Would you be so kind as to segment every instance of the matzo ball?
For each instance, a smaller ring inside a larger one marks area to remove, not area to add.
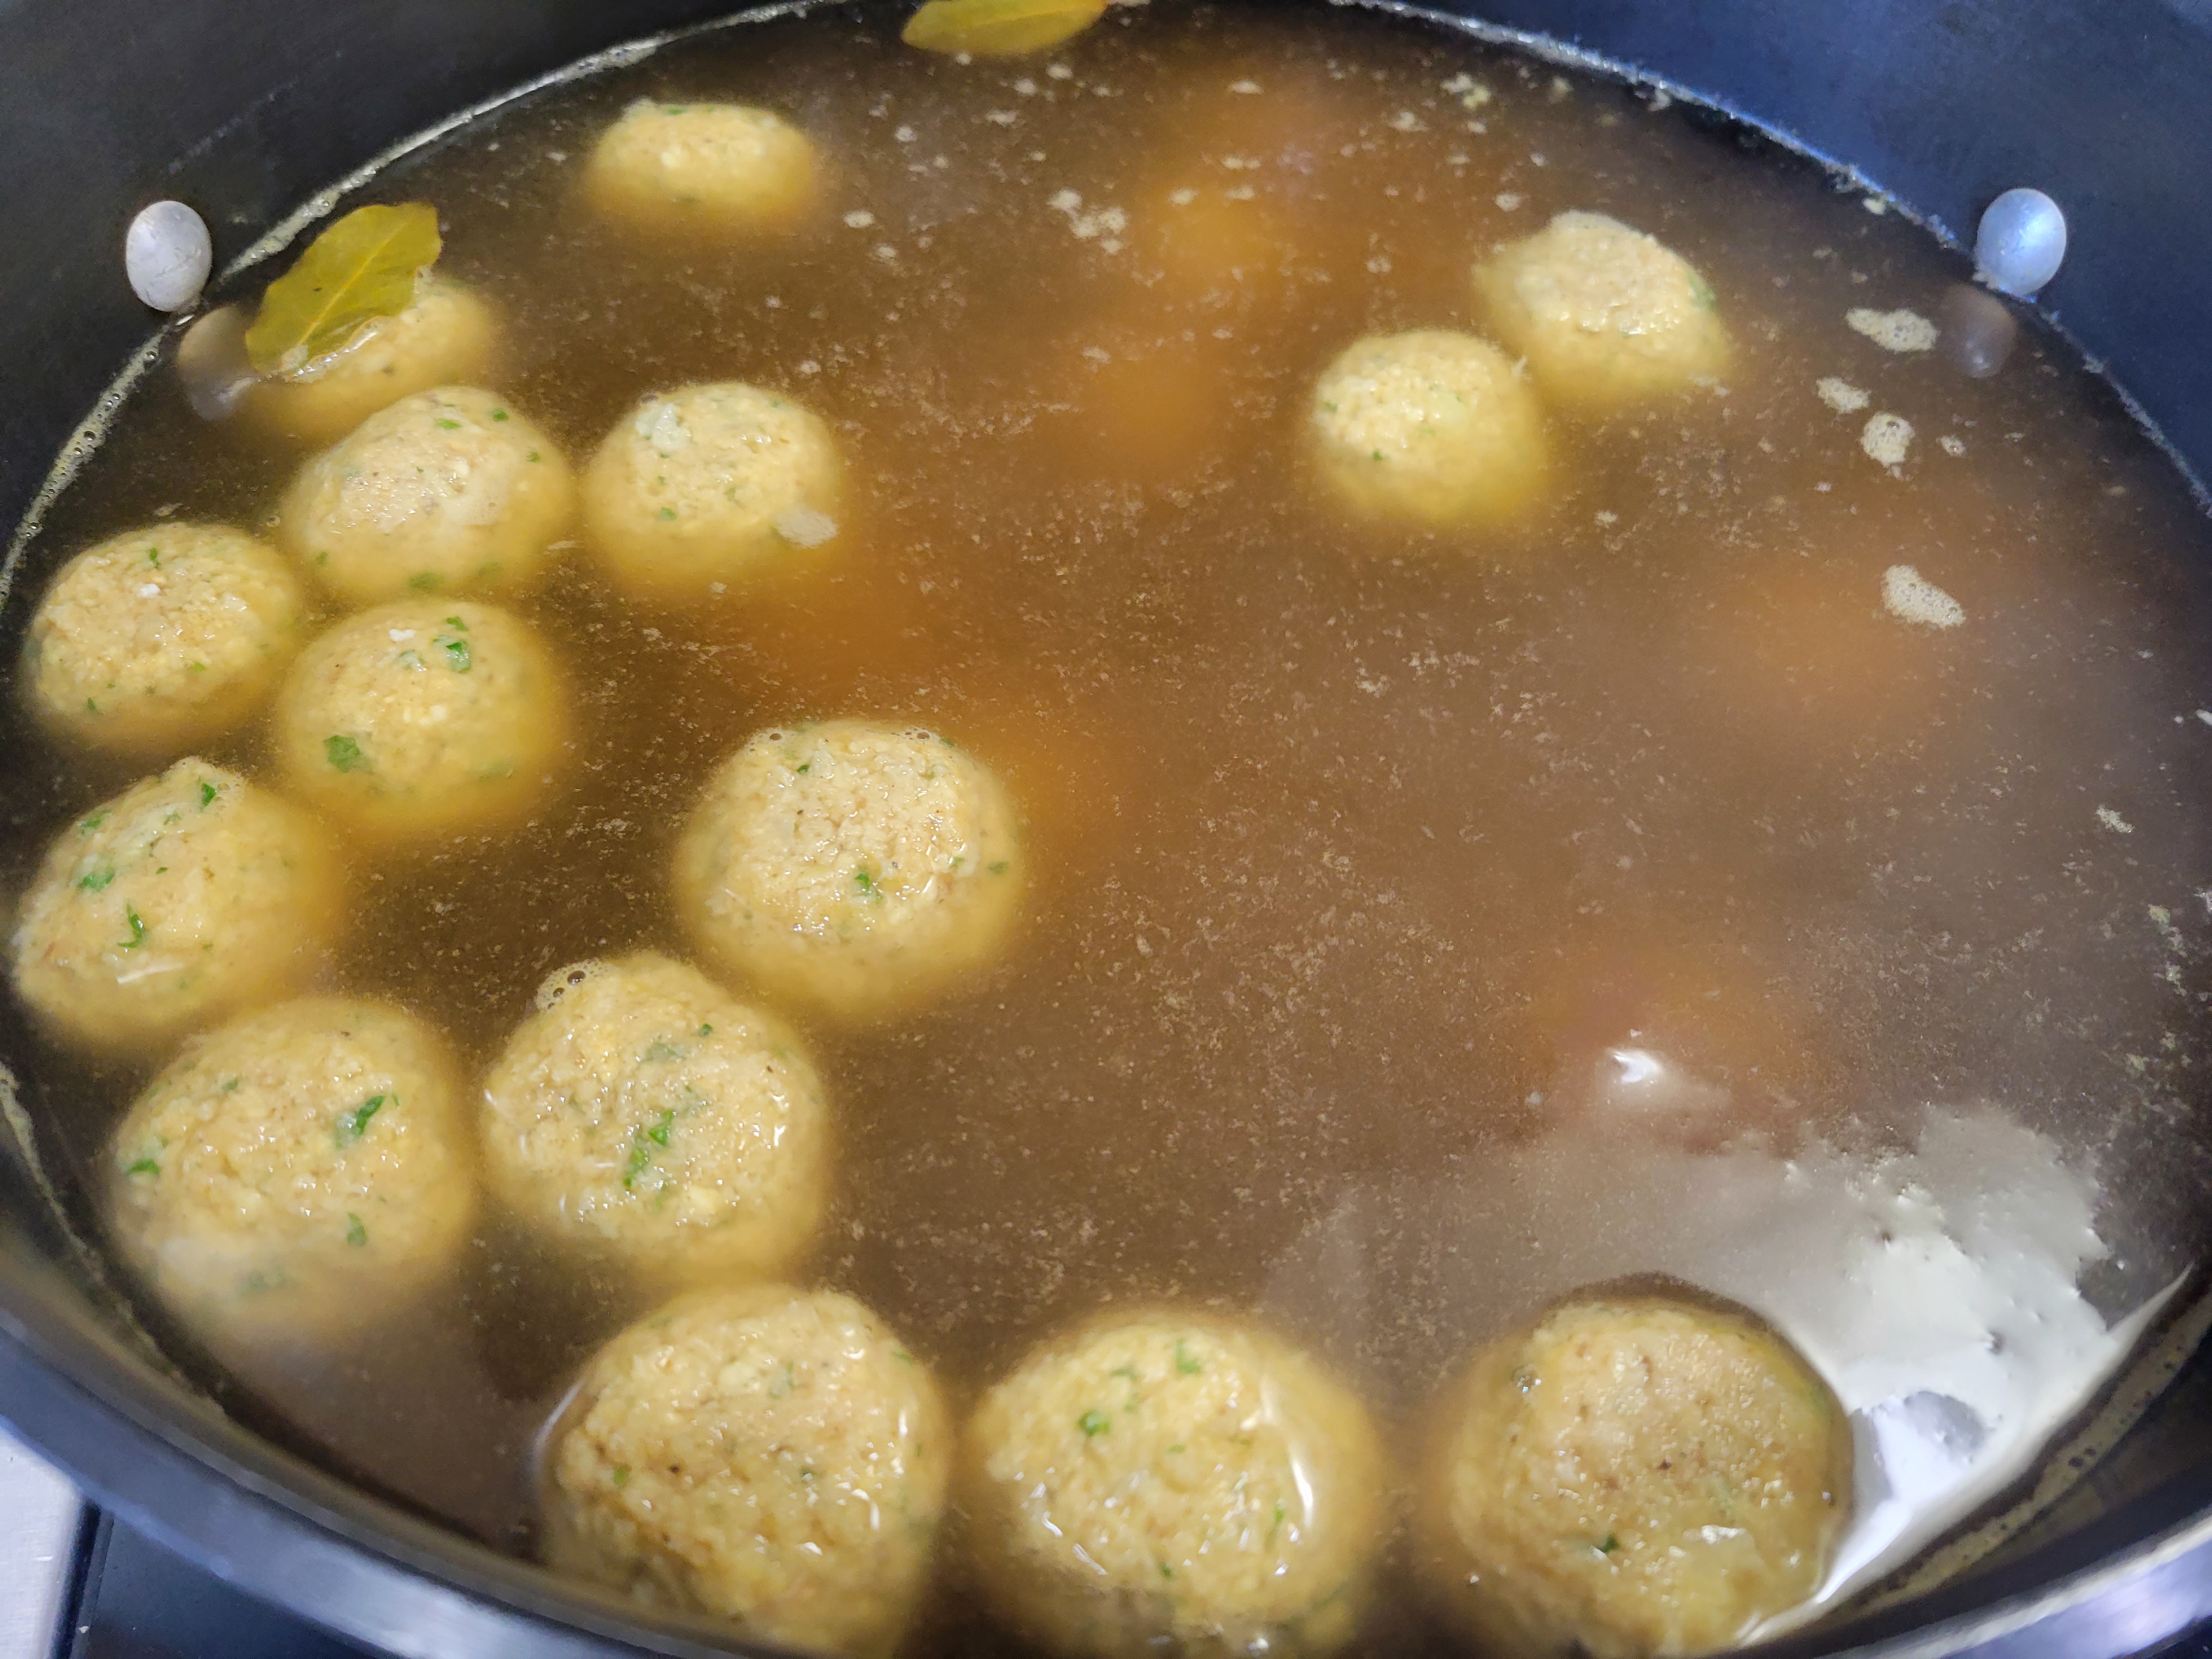
[[[728,973],[820,1013],[856,1022],[919,1005],[983,972],[1003,951],[1018,909],[1025,875],[1012,808],[999,781],[975,759],[935,734],[849,720],[759,732],[714,774],[678,848],[674,882],[680,911],[702,948]]]
[[[830,1166],[830,1123],[820,1079],[794,1035],[776,1020],[739,1002],[694,969],[664,957],[648,953],[558,969],[539,991],[537,1010],[513,1036],[484,1081],[480,1129],[492,1186],[519,1215],[553,1240],[611,1253],[647,1279],[679,1281],[782,1269],[806,1249],[822,1218]]]
[[[718,1614],[769,1640],[861,1656],[886,1655],[896,1646],[924,1586],[953,1456],[953,1431],[930,1373],[876,1316],[848,1297],[774,1284],[693,1292],[614,1338],[592,1360],[548,1449],[546,1538],[550,1562],[627,1592],[642,1604]]]
[[[158,757],[222,734],[257,711],[305,638],[306,596],[299,580],[275,550],[242,532],[220,526],[181,523],[153,526],[110,538],[77,555],[52,579],[30,623],[25,647],[24,684],[43,723],[71,739],[113,754]]]
[[[313,819],[233,772],[190,757],[90,811],[58,835],[21,905],[11,944],[16,986],[25,1002],[78,1047],[124,1053],[157,1050],[188,1031],[266,1001],[318,973],[343,925],[343,878],[334,842]]]
[[[140,1097],[111,1137],[108,1158],[115,1230],[125,1254],[179,1314],[214,1333],[281,1339],[339,1333],[374,1317],[444,1268],[468,1236],[477,1199],[452,1061],[442,1040],[414,1017],[376,1001],[323,996],[276,1005],[194,1039]]]

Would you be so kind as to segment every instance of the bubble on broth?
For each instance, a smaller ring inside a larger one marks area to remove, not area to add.
[[[540,1012],[548,1012],[570,993],[608,969],[608,964],[603,961],[587,960],[569,965],[548,976],[539,986],[532,999],[532,1004]]]

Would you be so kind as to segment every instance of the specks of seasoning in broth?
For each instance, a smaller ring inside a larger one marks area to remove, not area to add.
[[[1904,308],[1884,312],[1865,307],[1854,307],[1846,313],[1845,320],[1849,327],[1887,351],[1905,354],[1931,351],[1938,340],[1938,329],[1929,319]]]
[[[1870,416],[1861,433],[1861,448],[1871,459],[1893,471],[1901,467],[1906,459],[1914,435],[1914,428],[1903,416],[1884,411]]]
[[[1893,616],[1910,624],[1942,631],[1959,627],[1966,621],[1965,611],[1956,599],[1922,575],[1912,565],[1898,563],[1885,571],[1881,583],[1884,606]]]
[[[1817,384],[1816,390],[1821,401],[1830,409],[1838,413],[1854,413],[1868,408],[1871,396],[1865,391],[1838,377],[1823,377]]]
[[[1130,226],[1127,214],[1119,207],[1109,205],[1085,210],[1082,194],[1071,189],[1061,189],[1052,197],[1047,205],[1067,219],[1071,231],[1078,241],[1094,243],[1106,254],[1120,253],[1123,246],[1121,238]]]
[[[2095,820],[2103,828],[2116,834],[2130,835],[2135,834],[2135,827],[2118,811],[2108,805],[2100,805],[2095,811]]]
[[[1495,94],[1488,86],[1470,74],[1462,71],[1441,82],[1442,90],[1456,100],[1464,110],[1471,113],[1478,111],[1494,99]]]

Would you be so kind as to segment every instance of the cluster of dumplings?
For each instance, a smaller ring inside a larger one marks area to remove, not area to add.
[[[31,627],[22,684],[61,741],[163,767],[61,832],[23,900],[11,945],[17,992],[64,1042],[167,1060],[112,1133],[115,1233],[160,1297],[216,1341],[314,1341],[375,1317],[451,1267],[487,1194],[558,1248],[671,1298],[596,1354],[546,1440],[547,1557],[650,1605],[730,1619],[763,1638],[850,1653],[889,1652],[912,1619],[951,1512],[981,1593],[1017,1629],[1068,1656],[1334,1651],[1352,1640],[1401,1523],[1441,1600],[1514,1651],[1690,1654],[1727,1645],[1816,1589],[1849,1509],[1850,1433],[1827,1387],[1783,1340],[1736,1312],[1674,1297],[1578,1298],[1475,1354],[1435,1403],[1431,1437],[1404,1478],[1360,1400],[1324,1367],[1247,1316],[1155,1306],[1100,1317],[1033,1348],[957,1420],[931,1370],[880,1317],[842,1294],[790,1285],[826,1211],[834,1148],[826,1083],[778,1006],[830,1024],[876,1020],[940,997],[1005,952],[1025,888],[1018,812],[990,770],[939,736],[844,719],[757,732],[707,780],[669,875],[697,962],[649,952],[562,968],[477,1079],[425,1019],[369,998],[303,996],[345,926],[348,846],[383,849],[518,822],[556,786],[571,738],[561,664],[504,599],[528,592],[577,542],[615,589],[648,606],[702,601],[806,568],[836,543],[844,479],[830,428],[793,399],[736,382],[656,391],[621,417],[579,475],[522,410],[479,386],[499,356],[491,310],[458,284],[426,277],[412,305],[325,358],[252,388],[245,416],[317,451],[283,495],[272,544],[215,524],[160,524],[82,551],[52,582]],[[1601,411],[1719,374],[1729,344],[1697,274],[1646,235],[1577,212],[1483,265],[1475,283],[1504,345],[1437,330],[1358,342],[1321,376],[1310,422],[1321,470],[1356,509],[1431,525],[1507,517],[1543,484],[1544,404]],[[766,111],[640,101],[607,131],[583,175],[591,209],[641,237],[772,234],[813,210],[822,165],[806,137]],[[185,753],[264,718],[270,784]]]
[[[1535,235],[1502,248],[1473,273],[1474,294],[1499,345],[1463,332],[1431,328],[1361,339],[1336,357],[1316,385],[1309,422],[1322,475],[1346,502],[1378,518],[1439,527],[1505,521],[1540,495],[1551,472],[1545,406],[1593,418],[1721,379],[1732,353],[1713,290],[1687,262],[1650,236],[1600,213],[1565,211]]]
[[[1160,1305],[1102,1315],[1036,1345],[983,1393],[957,1426],[927,1368],[873,1313],[838,1292],[738,1282],[684,1294],[615,1339],[592,1361],[550,1444],[548,1559],[655,1606],[724,1616],[773,1639],[852,1654],[890,1652],[920,1601],[940,1531],[952,1516],[975,1587],[1000,1618],[1048,1651],[1089,1659],[1134,1659],[1147,1653],[1330,1655],[1351,1644],[1380,1593],[1382,1557],[1406,1529],[1429,1598],[1489,1648],[1514,1655],[1697,1655],[1730,1647],[1817,1590],[1849,1514],[1852,1437],[1828,1388],[1782,1340],[1739,1312],[1671,1297],[1579,1297],[1480,1350],[1438,1394],[1402,1476],[1361,1400],[1324,1367],[1256,1321],[1212,1310]]]

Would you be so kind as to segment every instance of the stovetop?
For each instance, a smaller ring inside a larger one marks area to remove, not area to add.
[[[0,1659],[360,1659],[362,1651],[240,1592],[152,1541],[115,1516],[84,1503],[68,1480],[0,1430]]]
[[[141,1534],[118,1517],[84,1503],[67,1480],[0,1430],[0,1659],[362,1659],[364,1651],[236,1590]],[[2212,1624],[2154,1650],[2158,1659],[2212,1659]]]
[[[83,1512],[78,1496],[68,1480],[0,1431],[0,1659],[44,1659],[58,1650],[56,1639],[68,1612],[70,1591],[80,1573],[78,1559]]]

